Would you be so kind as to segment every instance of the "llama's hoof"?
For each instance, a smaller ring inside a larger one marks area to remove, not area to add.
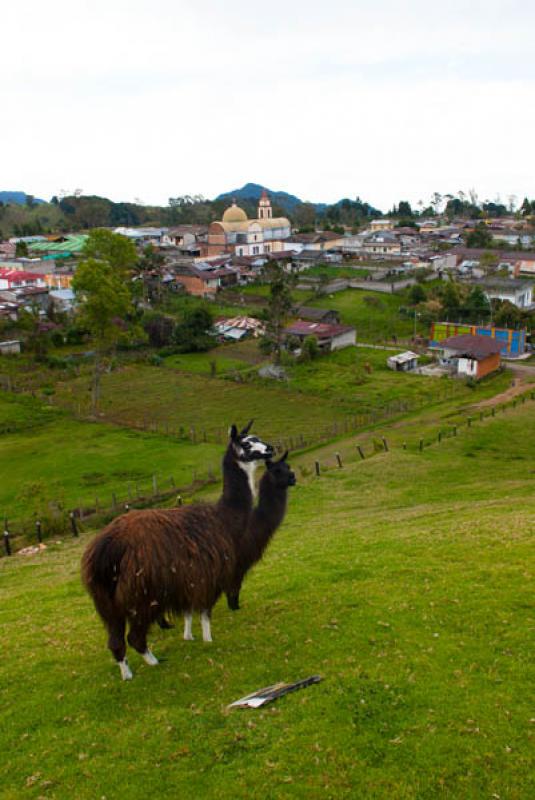
[[[132,680],[133,676],[132,672],[130,668],[126,659],[120,662],[118,661],[122,680]]]
[[[146,664],[153,666],[158,665],[159,663],[158,659],[155,657],[151,650],[147,648],[147,650],[142,655],[143,658]]]
[[[194,641],[194,637],[192,633],[185,633],[183,637],[185,641]]]
[[[208,635],[203,637],[203,642],[207,642],[209,643],[213,642],[211,635]]]
[[[167,630],[172,629],[175,627],[171,622],[164,617],[162,616],[157,619],[157,623],[159,627],[163,630]]]

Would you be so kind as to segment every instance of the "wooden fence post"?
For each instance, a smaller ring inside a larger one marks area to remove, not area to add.
[[[441,443],[442,439],[442,433],[440,430],[438,433],[438,443]]]
[[[472,419],[473,418],[469,417],[467,419],[467,425],[470,429],[472,423]]]
[[[385,452],[389,452],[388,444],[386,438],[384,437],[382,437],[382,440]]]
[[[365,455],[360,445],[356,445],[357,449],[362,460],[365,460]]]
[[[36,520],[35,527],[36,527],[36,531],[37,541],[42,544],[42,529],[41,522],[40,520]]]
[[[457,426],[453,426],[453,436],[457,436]]]
[[[11,556],[12,554],[9,529],[8,526],[8,522],[7,517],[4,521],[4,532],[3,534],[5,551],[7,556]]]
[[[317,461],[315,461],[315,468],[316,476],[320,477],[320,463]]]
[[[422,440],[421,438],[419,441],[419,447],[420,453],[423,450],[424,442],[423,438]]]
[[[179,493],[176,498],[176,505],[178,506],[182,506],[183,504],[183,500],[181,495]]]
[[[335,455],[338,465],[339,468],[342,468],[343,466],[340,454],[337,452]]]
[[[71,528],[73,536],[74,537],[78,537],[79,534],[75,515],[73,510],[69,514],[71,524]]]
[[[407,444],[405,440],[402,445],[403,450],[407,451]]]

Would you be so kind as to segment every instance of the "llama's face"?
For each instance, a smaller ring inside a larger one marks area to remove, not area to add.
[[[248,432],[252,423],[248,423],[250,424],[239,434],[236,426],[232,426],[230,436],[234,452],[239,462],[248,464],[254,462],[271,458],[274,453],[274,448],[269,444],[264,442],[256,436],[249,434]]]
[[[287,452],[286,452],[279,461],[275,462],[269,460],[265,463],[270,477],[277,488],[283,489],[292,486],[296,485],[296,478],[294,473],[286,462]]]

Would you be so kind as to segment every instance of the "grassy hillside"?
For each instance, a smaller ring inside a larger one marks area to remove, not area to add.
[[[0,561],[0,628],[5,646],[0,664],[0,700],[2,708],[0,779],[3,798],[169,797],[238,798],[501,798],[527,800],[535,794],[533,683],[533,570],[535,404],[530,402],[421,452],[401,449],[303,481],[292,491],[287,518],[266,557],[244,586],[242,611],[232,615],[220,602],[214,616],[214,644],[183,642],[178,631],[152,634],[153,649],[165,661],[153,669],[131,654],[135,679],[124,685],[104,645],[105,635],[78,578],[79,558],[87,538],[51,547],[39,556]],[[325,682],[257,711],[225,711],[226,704],[249,691],[281,679],[295,679],[320,672]]]
[[[261,419],[265,435],[274,438],[303,435],[313,440],[334,423],[342,424],[358,415],[373,414],[382,419],[390,405],[404,403],[410,408],[427,403],[434,403],[453,396],[473,401],[478,395],[497,392],[510,381],[506,373],[495,376],[486,384],[471,390],[462,382],[395,373],[386,368],[387,351],[362,348],[348,348],[321,358],[311,364],[291,365],[287,368],[288,382],[279,382],[259,379],[255,371],[239,375],[238,362],[242,362],[245,372],[250,365],[251,352],[236,351],[232,345],[209,353],[167,358],[161,367],[151,367],[144,364],[129,364],[103,377],[101,410],[103,418],[122,425],[140,426],[146,420],[183,427],[187,431],[193,426],[198,431],[207,431],[212,438],[222,431],[237,414]],[[90,402],[88,375],[57,384],[54,401],[63,406],[88,411]],[[217,377],[210,378],[210,362],[215,358],[218,363]]]
[[[57,409],[44,406],[30,400],[0,393],[0,416],[11,432],[0,436],[0,462],[9,466],[2,475],[0,486],[0,515],[13,521],[30,518],[43,505],[42,500],[58,501],[66,507],[93,506],[97,497],[101,505],[111,507],[113,492],[122,500],[128,499],[129,489],[136,496],[138,487],[143,492],[151,492],[152,476],[156,474],[159,487],[169,488],[171,475],[178,486],[189,485],[195,473],[204,477],[209,469],[219,470],[220,448],[212,444],[193,444],[149,432],[131,431],[106,424],[81,422],[70,418]]]

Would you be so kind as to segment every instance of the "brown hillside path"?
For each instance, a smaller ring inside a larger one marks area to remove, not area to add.
[[[529,378],[535,378],[535,367],[529,366],[516,366],[510,366],[514,376],[512,385],[505,391],[490,398],[488,398],[473,406],[474,408],[478,409],[495,406],[495,405],[506,402],[525,392],[526,388],[529,383]]]

